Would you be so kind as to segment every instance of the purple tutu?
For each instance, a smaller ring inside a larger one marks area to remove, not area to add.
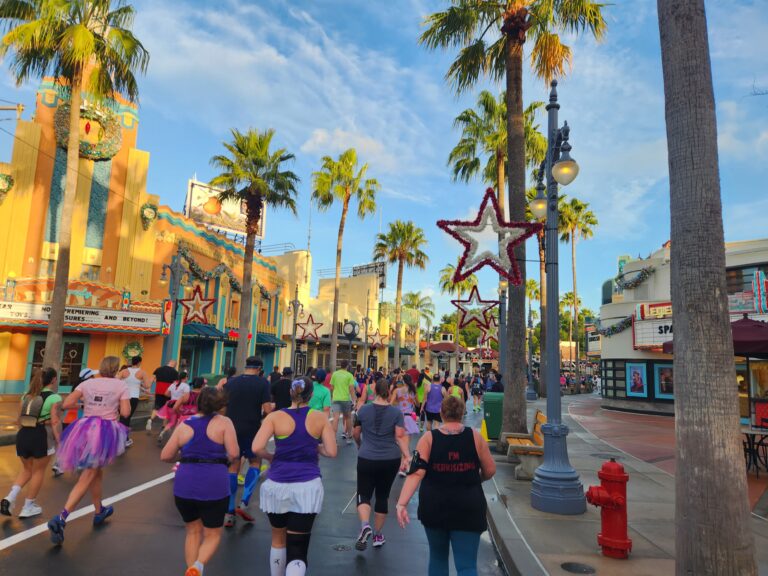
[[[414,416],[416,415],[413,413],[404,414],[404,427],[406,434],[410,435],[417,434],[420,432],[418,424],[418,420]]]
[[[116,457],[124,453],[129,428],[117,421],[107,420],[93,416],[78,420],[66,428],[63,433],[58,454],[58,464],[61,469],[67,471],[101,468],[111,464]]]

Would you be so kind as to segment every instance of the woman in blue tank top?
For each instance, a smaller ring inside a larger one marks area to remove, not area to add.
[[[198,396],[198,413],[178,426],[161,452],[161,459],[168,462],[175,461],[180,451],[181,457],[174,483],[175,504],[186,526],[185,558],[187,566],[185,576],[201,576],[205,565],[211,559],[219,544],[230,493],[228,467],[229,461],[238,459],[240,453],[233,424],[229,418],[217,414],[226,404],[226,396],[215,388],[204,387]]]

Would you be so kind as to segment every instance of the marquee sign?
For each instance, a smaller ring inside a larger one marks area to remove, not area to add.
[[[66,306],[64,328],[135,334],[160,334],[162,327],[162,312],[145,312]],[[50,304],[41,304],[18,302],[0,302],[0,325],[9,326],[46,327],[49,321],[51,308]]]
[[[661,350],[664,343],[673,339],[673,328],[672,317],[667,318],[644,320],[635,320],[633,323],[633,348],[637,350]]]

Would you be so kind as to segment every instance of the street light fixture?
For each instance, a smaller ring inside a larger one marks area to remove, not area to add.
[[[298,285],[296,283],[294,299],[288,302],[289,307],[287,311],[288,316],[293,316],[292,333],[292,352],[290,365],[292,372],[295,372],[296,364],[297,347],[296,344],[297,322],[299,317],[304,318],[304,310],[303,305],[298,298]]]
[[[507,332],[506,328],[507,300],[507,296],[508,280],[500,280],[499,285],[499,322],[498,333],[499,355],[499,368],[502,375],[506,374],[507,354]]]
[[[346,321],[342,327],[342,332],[344,337],[348,339],[349,347],[349,354],[350,368],[352,363],[352,343],[354,339],[358,336],[360,328],[357,322],[349,320],[350,321]],[[350,369],[351,373],[354,369]]]
[[[537,195],[529,204],[531,212],[536,220],[542,221],[546,219],[547,215],[547,206],[548,204],[545,192],[546,192],[546,187],[540,178],[536,184]]]
[[[552,80],[548,106],[548,136],[547,155],[538,174],[537,201],[543,197],[543,180],[546,175],[547,205],[547,215],[545,232],[546,246],[546,272],[547,282],[546,323],[549,328],[546,335],[546,345],[545,380],[547,388],[547,423],[541,427],[544,438],[544,462],[536,469],[531,490],[531,504],[536,509],[552,513],[571,515],[585,513],[586,505],[583,487],[578,474],[569,462],[567,447],[568,427],[562,423],[559,382],[560,357],[558,328],[560,324],[558,298],[559,292],[558,269],[558,183],[567,185],[578,175],[578,166],[569,153],[571,148],[568,142],[570,129],[566,123],[558,129],[557,80]]]

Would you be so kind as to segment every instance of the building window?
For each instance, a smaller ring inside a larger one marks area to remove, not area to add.
[[[768,264],[759,264],[759,265],[735,268],[730,268],[726,270],[727,290],[728,294],[734,294],[751,291],[755,272],[759,270],[768,275]]]
[[[81,270],[80,279],[84,280],[93,281],[98,281],[100,275],[101,267],[97,265],[91,265],[83,264]]]

